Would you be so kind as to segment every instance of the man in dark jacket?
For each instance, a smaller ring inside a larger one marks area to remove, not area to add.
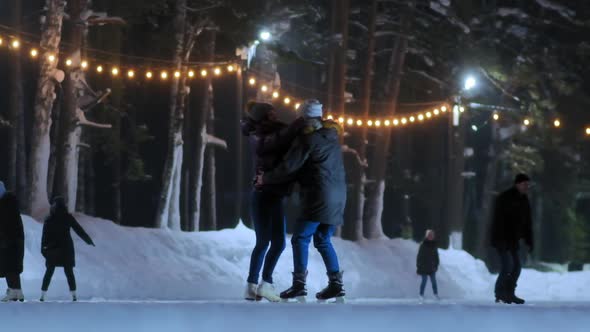
[[[23,271],[24,249],[24,236],[23,225],[18,206],[18,202],[16,196],[10,192],[6,192],[3,182],[0,181],[0,277],[6,278],[8,289],[5,296],[1,301],[24,301],[24,298],[21,287],[20,275]]]
[[[522,238],[532,252],[533,248],[533,242],[531,210],[527,195],[529,187],[530,178],[524,174],[518,174],[515,178],[513,187],[503,192],[496,198],[493,222],[491,233],[491,244],[498,252],[501,262],[501,269],[495,287],[496,302],[523,304],[525,301],[515,295],[515,290],[521,270],[521,265],[519,255],[519,242]]]
[[[274,289],[272,276],[276,265],[285,247],[286,226],[285,217],[285,211],[286,197],[292,192],[292,183],[288,182],[277,184],[267,184],[257,188],[251,194],[251,208],[256,237],[256,243],[251,255],[250,265],[245,294],[245,300],[257,300],[264,298],[270,301],[281,301]],[[289,126],[279,121],[274,107],[270,104],[257,102],[250,102],[247,106],[247,117],[242,123],[242,133],[248,137],[254,162],[254,167],[256,174],[271,170],[278,165],[305,123],[302,118],[295,121]],[[262,268],[262,281],[259,285],[259,275]]]
[[[281,164],[273,170],[265,173],[257,178],[257,186],[285,183],[295,180],[299,183],[302,209],[300,218],[296,224],[292,240],[294,265],[293,286],[281,294],[282,299],[295,298],[303,299],[307,294],[305,286],[306,281],[309,244],[313,236],[314,245],[323,258],[329,279],[328,287],[316,294],[316,298],[323,300],[331,298],[343,298],[345,294],[337,256],[330,239],[337,227],[343,223],[343,213],[346,201],[346,186],[341,147],[339,141],[339,125],[330,121],[322,121],[322,105],[316,100],[308,100],[300,108],[306,122],[306,126],[294,142]]]

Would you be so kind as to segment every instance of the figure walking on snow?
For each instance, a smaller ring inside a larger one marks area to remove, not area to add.
[[[261,186],[252,192],[251,199],[251,208],[256,236],[256,244],[252,252],[245,296],[246,300],[258,300],[262,298],[275,302],[281,300],[274,289],[272,275],[279,258],[285,247],[286,240],[285,209],[286,197],[290,195],[293,186],[291,182],[280,184],[270,184]],[[247,117],[242,123],[243,135],[248,136],[252,153],[254,158],[256,172],[260,173],[276,167],[304,124],[303,119],[299,119],[288,126],[278,121],[275,109],[271,104],[252,102],[247,105]],[[262,282],[258,286],[259,274],[262,267]]]
[[[439,264],[439,258],[438,251],[435,239],[435,232],[432,230],[427,230],[425,237],[419,248],[417,259],[417,272],[421,277],[422,279],[420,287],[420,300],[424,300],[424,293],[428,278],[430,278],[434,295],[437,300],[439,299],[437,285],[436,274]]]
[[[337,227],[343,223],[343,213],[346,201],[346,186],[341,147],[339,141],[340,127],[335,122],[322,120],[322,105],[316,100],[308,100],[300,107],[306,126],[290,148],[281,164],[273,170],[257,177],[257,186],[273,184],[288,183],[294,179],[299,183],[302,209],[300,218],[296,222],[292,240],[294,267],[292,287],[280,294],[282,299],[297,298],[303,300],[307,294],[306,283],[309,244],[313,238],[314,245],[321,255],[325,264],[329,280],[328,286],[316,294],[317,299],[343,298],[345,294],[337,256],[331,242],[331,238]]]
[[[4,183],[0,181],[0,278],[5,277],[8,288],[6,294],[2,299],[3,302],[14,301],[25,301],[21,287],[20,275],[23,271],[24,247],[24,234],[23,225],[18,206],[19,206],[16,196],[12,193],[6,191]]]
[[[50,214],[45,220],[43,228],[41,248],[41,252],[46,260],[46,271],[43,279],[42,288],[42,293],[40,301],[44,301],[54,272],[56,267],[63,267],[71,294],[73,301],[77,301],[76,290],[76,282],[73,269],[75,266],[75,253],[73,241],[70,233],[70,229],[74,230],[76,234],[88,244],[94,246],[93,241],[72,215],[67,210],[63,198],[58,197],[54,199]]]
[[[492,236],[491,240],[492,246],[496,249],[501,261],[501,270],[498,276],[495,287],[495,292],[496,302],[523,304],[525,301],[515,295],[515,290],[521,270],[521,265],[519,255],[519,243],[520,239],[524,239],[532,253],[533,247],[532,221],[530,204],[527,195],[529,188],[530,178],[524,174],[518,174],[515,178],[513,187],[500,194],[497,198],[495,204],[493,223],[491,234]]]

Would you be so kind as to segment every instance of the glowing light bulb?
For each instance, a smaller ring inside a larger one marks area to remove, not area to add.
[[[150,71],[149,70],[146,74],[146,78],[149,79],[151,79],[153,77],[153,73]]]
[[[393,121],[393,125],[396,126],[400,125],[399,124],[399,120],[398,119],[394,119]]]
[[[256,79],[254,78],[250,78],[249,80],[249,84],[253,86],[254,85],[256,84]]]
[[[133,78],[135,75],[134,71],[133,70],[129,70],[127,73],[127,75],[129,78]]]
[[[38,51],[36,49],[32,49],[30,52],[30,55],[34,58],[38,56]]]
[[[82,61],[81,64],[82,69],[87,69],[88,67],[88,62],[86,61]]]
[[[55,63],[56,59],[55,55],[51,54],[49,54],[48,57],[49,62],[53,63],[54,61]]]
[[[529,126],[530,124],[530,120],[529,119],[525,119],[523,122],[523,123],[525,126]]]
[[[279,93],[276,91],[275,90],[272,94],[272,97],[275,99],[279,97]]]
[[[201,76],[204,77],[206,77],[208,74],[207,70],[203,69],[201,72]]]
[[[161,79],[166,80],[168,77],[168,73],[166,71],[162,71],[160,77],[161,75]]]
[[[493,118],[495,121],[499,120],[500,116],[499,118],[499,114],[495,113],[493,114]]]
[[[13,40],[11,44],[12,48],[17,49],[20,47],[20,42],[17,40]]]
[[[188,77],[191,78],[193,78],[195,76],[195,72],[191,70],[188,72]]]
[[[268,87],[266,85],[262,85],[261,90],[263,92],[267,92],[268,91]]]
[[[407,124],[407,119],[406,118],[402,118],[401,122],[403,125]]]
[[[3,40],[4,39],[0,38],[0,45],[3,45]]]
[[[441,109],[442,112],[445,113],[447,112],[447,107],[446,106],[442,106]]]
[[[287,98],[284,99],[284,103],[288,105],[289,103],[290,105],[291,99],[287,97]]]
[[[350,117],[347,121],[348,126],[349,125],[352,125],[354,122],[355,121],[351,118]]]
[[[219,68],[215,68],[214,70],[214,74],[217,76],[219,76],[221,73],[221,69]]]
[[[424,119],[424,117],[421,113],[420,115],[419,113],[418,118],[419,121],[423,121]]]
[[[114,67],[111,71],[111,72],[113,76],[117,76],[119,73],[119,69],[116,67]]]
[[[378,119],[376,122],[375,120],[375,125],[376,127],[380,127],[381,123]]]
[[[343,124],[345,121],[346,120],[342,117],[339,117],[338,120],[339,123]]]
[[[179,71],[175,71],[174,73],[174,77],[176,78],[180,78],[181,77],[181,73]]]
[[[367,123],[368,126],[371,127],[373,126],[373,121],[372,120],[368,120]]]
[[[415,117],[413,116],[412,115],[409,119],[409,121],[413,123],[414,121],[415,123]]]
[[[327,118],[329,120],[333,120],[333,116],[332,115],[328,115]]]
[[[390,120],[385,120],[384,123],[386,127],[389,127],[391,124]]]
[[[561,124],[560,120],[556,119],[554,122],[554,127],[558,128],[562,125]]]
[[[359,119],[359,120],[356,121],[357,126],[362,126],[363,122],[363,121]]]
[[[459,110],[461,113],[465,112],[465,109],[462,105],[459,109]]]
[[[103,67],[99,65],[96,69],[98,73],[102,73],[104,69],[103,68]]]
[[[427,112],[426,115],[426,116],[429,120],[432,116],[432,113],[431,112]]]
[[[586,135],[590,135],[590,127],[587,127],[585,131],[586,133]]]
[[[236,68],[232,65],[229,65],[227,68],[228,72],[233,72],[235,69]]]
[[[71,59],[67,59],[65,63],[68,67],[72,65],[72,63],[73,63]]]
[[[296,103],[295,105],[295,109],[298,110],[300,108],[301,104],[300,103]]]

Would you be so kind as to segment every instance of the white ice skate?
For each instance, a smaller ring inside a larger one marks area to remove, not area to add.
[[[249,301],[260,301],[261,299],[261,297],[257,295],[257,284],[252,283],[248,283],[245,291],[244,298]]]
[[[40,299],[40,302],[45,302],[46,294],[47,292],[46,291],[42,291]]]
[[[71,292],[72,300],[73,302],[77,302],[77,296],[76,291],[71,291],[70,294]]]
[[[23,302],[24,300],[24,296],[21,290],[12,289],[8,288],[5,297],[0,301],[4,302],[17,301]]]
[[[425,296],[421,295],[419,297],[419,302],[420,304],[424,303],[424,297]]]
[[[274,287],[273,284],[263,281],[258,287],[257,292],[257,296],[264,298],[271,302],[280,302],[281,300]]]

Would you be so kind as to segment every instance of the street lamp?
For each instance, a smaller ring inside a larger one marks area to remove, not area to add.
[[[468,76],[465,81],[464,88],[467,92],[468,91],[475,87],[477,83],[475,78],[472,76]]]
[[[272,36],[270,32],[268,30],[264,30],[260,32],[259,37],[263,42],[269,41],[270,40]]]

